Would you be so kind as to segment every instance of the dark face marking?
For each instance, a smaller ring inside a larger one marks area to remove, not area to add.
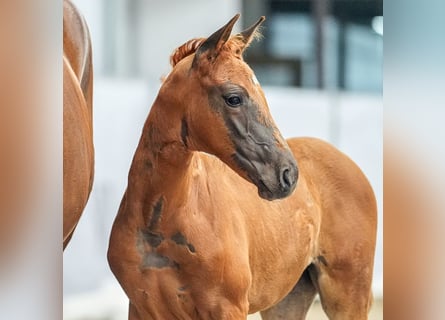
[[[242,87],[231,83],[227,83],[220,86],[213,87],[209,93],[209,102],[213,109],[222,116],[225,123],[230,133],[232,141],[236,147],[236,152],[233,156],[237,158],[246,158],[258,161],[263,163],[269,161],[273,149],[277,142],[274,136],[273,126],[265,121],[260,121],[259,107],[255,101],[249,97],[248,92]],[[235,97],[242,102],[233,107],[231,101]]]
[[[188,126],[187,122],[185,118],[183,118],[181,124],[181,138],[183,143],[185,147],[188,147],[187,139],[188,135]]]
[[[231,156],[238,168],[245,172],[250,181],[256,185],[260,196],[265,199],[272,200],[287,196],[295,189],[298,171],[295,160],[289,150],[278,147],[279,143],[275,137],[275,126],[264,116],[260,114],[260,107],[257,102],[250,97],[246,89],[233,83],[226,83],[211,88],[208,93],[209,103],[213,110],[221,116],[229,132],[229,137],[235,147],[235,151]]]
[[[183,234],[179,232],[176,232],[171,238],[172,241],[179,245],[185,246],[193,253],[195,253],[195,248],[192,244],[187,242],[187,240]]]
[[[179,265],[175,261],[171,261],[168,257],[161,255],[155,252],[148,252],[143,255],[142,267],[145,268],[164,268],[169,267],[177,269],[179,269]]]

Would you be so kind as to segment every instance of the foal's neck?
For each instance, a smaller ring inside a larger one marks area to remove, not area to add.
[[[180,111],[182,108],[172,108],[172,101],[165,98],[160,94],[154,103],[144,126],[142,135],[135,153],[129,176],[129,183],[128,188],[133,190],[130,194],[134,194],[137,201],[148,202],[156,201],[156,198],[163,197],[175,198],[175,201],[183,201],[182,197],[186,197],[183,191],[187,188],[189,182],[188,171],[191,161],[192,153],[187,147],[187,142],[183,139],[187,129],[185,121]]]

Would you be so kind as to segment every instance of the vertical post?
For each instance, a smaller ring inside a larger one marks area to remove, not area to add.
[[[338,57],[337,80],[337,87],[341,90],[346,88],[346,56],[345,58],[346,52],[346,23],[343,19],[339,19],[338,22]]]
[[[103,48],[104,46],[103,55],[103,73],[108,76],[115,75],[116,57],[115,46],[116,39],[114,30],[115,12],[116,14],[115,2],[114,0],[110,0],[107,2],[103,1],[102,4],[104,13],[104,17],[103,22],[104,23],[103,30]]]
[[[139,56],[140,50],[139,45],[140,29],[140,15],[141,5],[140,0],[133,0],[127,1],[128,11],[128,17],[127,24],[128,22],[127,47],[127,53],[128,63],[126,72],[128,76],[136,76],[140,75],[139,60]]]
[[[115,4],[115,20],[112,22],[113,24],[115,36],[115,46],[114,50],[116,51],[115,71],[117,76],[125,76],[127,72],[128,66],[128,58],[127,60],[128,46],[128,3],[124,0],[114,0]]]
[[[316,79],[317,89],[327,89],[329,102],[329,122],[328,126],[329,130],[329,141],[338,147],[340,140],[340,111],[340,98],[338,94],[336,86],[328,86],[326,74],[326,32],[325,30],[326,18],[329,12],[329,0],[314,0],[313,5],[313,10],[315,25],[315,37],[316,59],[316,69],[317,75]]]
[[[138,21],[137,17],[139,1],[113,0],[108,0],[103,3],[104,9],[104,60],[105,74],[112,76],[128,76],[133,74],[137,69],[137,57],[138,53],[137,42]]]
[[[324,61],[325,49],[325,30],[324,32],[325,18],[328,13],[328,0],[313,0],[312,4],[312,8],[314,16],[315,28],[315,34],[316,74],[317,72],[316,79],[317,88],[321,89],[325,88],[325,65]]]

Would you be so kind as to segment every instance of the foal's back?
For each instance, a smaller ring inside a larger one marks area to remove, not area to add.
[[[328,143],[318,139],[317,138],[290,138],[287,141],[299,165],[300,173],[313,182],[312,188],[320,194],[320,204],[322,204],[324,210],[331,210],[342,211],[350,209],[354,206],[355,211],[363,210],[362,214],[373,221],[376,219],[376,205],[373,191],[366,177],[357,165],[346,155]],[[295,192],[294,196],[298,196],[298,192]],[[357,216],[361,214],[356,211]],[[346,216],[342,214],[344,220]]]

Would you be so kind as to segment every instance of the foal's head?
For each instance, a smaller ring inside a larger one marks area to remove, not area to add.
[[[259,195],[265,199],[271,200],[286,197],[295,189],[298,174],[297,163],[271,117],[264,94],[253,72],[243,60],[242,53],[256,35],[257,27],[263,22],[264,16],[251,27],[236,35],[230,37],[232,28],[240,15],[236,15],[224,26],[206,39],[194,39],[179,47],[172,56],[173,70],[166,80],[164,86],[175,93],[177,110],[182,114],[181,138],[185,146],[191,150],[207,152],[218,157],[240,175],[257,186]]]

